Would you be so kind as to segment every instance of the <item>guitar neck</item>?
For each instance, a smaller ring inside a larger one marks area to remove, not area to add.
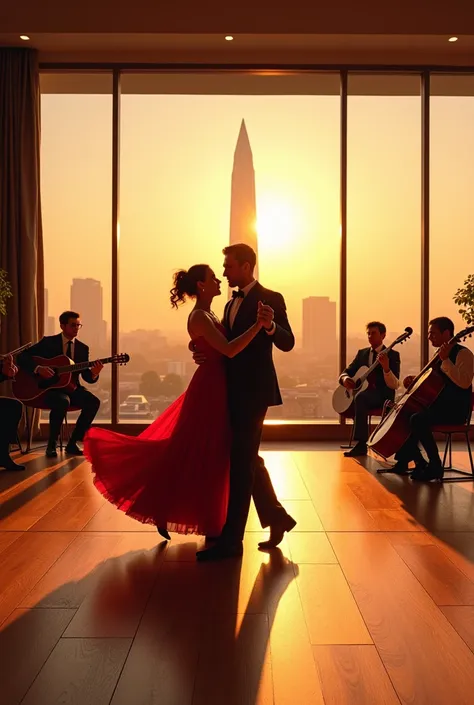
[[[83,362],[72,365],[62,366],[55,369],[58,374],[79,372],[92,367],[96,362],[100,362],[103,364],[107,364],[113,362],[114,358],[113,357],[103,358],[104,359]]]

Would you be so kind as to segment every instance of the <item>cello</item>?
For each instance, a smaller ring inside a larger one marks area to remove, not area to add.
[[[411,432],[410,425],[410,419],[412,415],[432,405],[446,385],[446,378],[442,375],[440,369],[441,363],[438,350],[428,363],[414,379],[400,399],[392,404],[391,408],[384,416],[369,438],[368,447],[381,457],[386,460],[397,452],[409,438]],[[474,333],[474,325],[464,329],[450,339],[448,345],[454,345]]]

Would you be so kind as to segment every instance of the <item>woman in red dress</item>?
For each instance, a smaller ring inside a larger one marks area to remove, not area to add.
[[[205,353],[207,361],[198,367],[186,391],[177,399],[140,435],[134,437],[94,427],[89,430],[84,440],[84,451],[93,468],[95,486],[108,500],[134,519],[156,525],[160,534],[169,539],[169,531],[219,536],[225,523],[229,486],[230,431],[228,418],[225,357],[234,357],[250,343],[263,326],[259,320],[235,340],[228,343],[223,326],[211,309],[212,299],[220,294],[220,282],[208,265],[194,265],[188,271],[182,270],[175,275],[170,300],[175,309],[189,297],[197,300],[188,320],[188,332],[197,349]]]

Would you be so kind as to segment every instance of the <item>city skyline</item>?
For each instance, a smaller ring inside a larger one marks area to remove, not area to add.
[[[337,419],[330,404],[339,369],[340,223],[340,105],[339,96],[296,95],[137,95],[128,93],[121,96],[120,209],[118,275],[119,350],[131,354],[131,361],[119,374],[120,396],[140,393],[143,373],[175,374],[186,384],[195,369],[187,345],[186,319],[192,303],[173,312],[168,299],[175,270],[205,261],[222,278],[223,249],[230,241],[237,183],[247,192],[248,220],[257,225],[260,282],[284,295],[296,340],[295,350],[284,355],[275,349],[275,362],[285,405],[271,410],[271,418]],[[365,324],[375,318],[386,323],[388,344],[410,324],[416,332],[402,350],[402,375],[420,371],[420,317],[421,261],[420,100],[415,96],[348,96],[347,247],[347,363],[366,342]],[[66,309],[72,279],[95,279],[103,288],[102,319],[111,322],[111,188],[112,100],[108,95],[42,95],[42,200],[44,217],[45,279],[54,320]],[[474,98],[435,98],[431,102],[431,166],[430,315],[451,315],[458,331],[462,323],[452,299],[474,260],[474,238],[470,237],[474,164],[466,155],[474,149]],[[314,342],[304,346],[304,299],[326,300],[329,320],[312,323]],[[447,267],[447,241],[454,256],[459,242],[463,253]],[[110,373],[107,369],[100,384],[103,395],[108,395]],[[65,267],[63,250],[81,242]],[[227,297],[215,299],[213,309],[220,316]],[[87,316],[80,310],[86,325],[80,335],[90,344]],[[238,178],[244,161],[247,184]],[[152,408],[154,414],[163,409],[164,400]]]

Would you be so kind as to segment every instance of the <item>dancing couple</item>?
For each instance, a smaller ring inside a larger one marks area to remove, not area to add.
[[[257,256],[249,245],[235,244],[224,248],[224,275],[234,292],[226,305],[222,322],[211,310],[213,299],[221,294],[220,281],[208,265],[200,264],[176,273],[170,299],[175,309],[188,298],[196,301],[186,323],[194,360],[199,365],[186,391],[177,399],[139,436],[133,437],[94,427],[86,434],[84,451],[92,466],[96,487],[107,499],[128,515],[142,522],[156,525],[160,534],[169,539],[169,532],[202,534],[216,543],[196,553],[199,561],[217,560],[242,555],[244,533],[252,497],[262,526],[271,528],[269,539],[258,544],[263,549],[273,549],[296,524],[278,500],[263,460],[258,454],[264,420],[268,407],[283,404],[272,357],[273,345],[284,352],[294,348],[294,337],[288,320],[283,295],[264,288],[253,276]]]

